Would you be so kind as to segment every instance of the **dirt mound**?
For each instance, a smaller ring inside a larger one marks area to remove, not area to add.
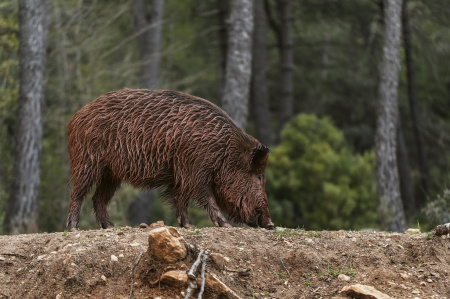
[[[12,236],[0,236],[0,298],[128,298],[132,290],[132,298],[182,298],[186,288],[179,286],[168,286],[161,283],[160,278],[163,273],[173,270],[187,270],[195,260],[196,250],[205,249],[212,253],[218,253],[226,259],[220,267],[209,258],[205,269],[242,298],[321,298],[344,297],[343,287],[359,284],[375,287],[379,291],[394,298],[450,298],[450,240],[426,234],[409,234],[336,231],[311,231],[284,229],[269,231],[263,229],[241,228],[176,229],[189,245],[191,253],[183,260],[170,264],[157,261],[147,253],[149,228],[125,228],[85,231],[66,233],[36,234]]]

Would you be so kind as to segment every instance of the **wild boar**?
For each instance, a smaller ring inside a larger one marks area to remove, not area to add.
[[[265,192],[265,170],[269,155],[269,148],[236,126],[228,114],[207,100],[180,92],[164,90],[124,89],[106,93],[82,108],[71,118],[68,127],[68,146],[70,158],[70,179],[73,184],[66,226],[75,231],[79,226],[80,209],[85,198],[94,184],[97,188],[92,198],[94,211],[98,225],[102,228],[114,226],[108,216],[107,205],[122,182],[144,189],[161,188],[166,199],[176,211],[176,218],[181,227],[193,227],[188,217],[188,202],[193,201],[199,206],[204,208],[215,226],[226,227],[231,226],[220,210],[224,211],[231,221],[270,229],[274,227],[270,215],[267,196]]]

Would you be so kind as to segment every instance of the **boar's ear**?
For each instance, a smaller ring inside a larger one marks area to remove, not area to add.
[[[250,158],[250,171],[254,173],[262,173],[266,170],[265,169],[269,155],[268,154],[270,150],[269,148],[263,145],[257,145],[253,150],[252,154]]]

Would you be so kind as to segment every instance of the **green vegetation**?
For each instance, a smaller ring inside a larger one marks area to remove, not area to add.
[[[319,118],[313,115],[300,114],[282,130],[281,143],[272,150],[267,171],[267,184],[266,188],[271,206],[272,217],[275,223],[288,227],[304,226],[308,229],[357,229],[376,225],[376,190],[374,174],[374,155],[372,151],[361,155],[353,152],[341,131],[334,126],[329,118]]]

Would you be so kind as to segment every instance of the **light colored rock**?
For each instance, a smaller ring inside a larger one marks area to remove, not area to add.
[[[107,280],[107,278],[103,275],[102,274],[101,279],[106,282]]]
[[[405,233],[408,234],[412,235],[416,234],[420,234],[420,230],[418,229],[410,228],[406,230]]]
[[[186,271],[180,270],[173,270],[165,273],[161,276],[160,281],[163,284],[168,285],[174,287],[186,287],[188,283],[188,277]]]
[[[223,298],[238,299],[240,298],[236,293],[223,283],[216,277],[212,274],[210,274],[206,273],[205,278],[205,285],[207,289],[208,293],[208,298]],[[198,284],[202,281],[198,280],[197,282]]]
[[[165,225],[163,221],[161,220],[159,221],[158,221],[154,223],[150,224],[149,228],[154,229],[152,228],[164,227]]]
[[[172,263],[185,258],[187,253],[186,244],[184,240],[179,234],[175,228],[159,227],[161,228],[156,228],[150,231],[148,238],[149,247],[148,248],[148,253],[153,256],[157,259],[168,263]]]
[[[345,295],[364,299],[391,299],[393,298],[375,289],[374,287],[365,285],[358,284],[354,284],[356,285],[347,286],[343,288],[341,292],[347,294]]]
[[[400,273],[400,276],[404,279],[408,279],[409,277],[409,275],[405,273]]]
[[[220,269],[224,269],[225,265],[229,263],[230,262],[230,258],[226,257],[219,253],[212,253],[211,252],[210,257],[216,266]]]
[[[114,255],[111,255],[111,262],[117,262],[118,261],[118,257]]]
[[[348,276],[343,274],[339,274],[338,277],[339,280],[344,281],[350,281],[350,277]]]

